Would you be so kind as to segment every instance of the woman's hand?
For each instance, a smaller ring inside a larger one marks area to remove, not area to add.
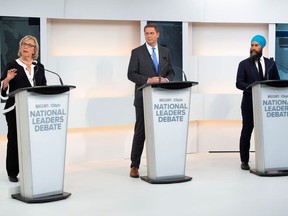
[[[7,71],[7,77],[6,78],[8,82],[8,83],[17,75],[16,71],[17,73],[17,69],[14,68]]]
[[[8,86],[10,81],[13,79],[15,79],[13,78],[17,75],[16,71],[17,73],[17,69],[13,68],[14,69],[10,69],[7,71],[7,75],[5,79],[3,80],[2,87],[3,90],[6,90]]]

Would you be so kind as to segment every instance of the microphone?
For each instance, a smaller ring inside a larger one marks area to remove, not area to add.
[[[173,68],[176,73],[177,70],[177,75],[179,71],[180,72],[181,70],[181,72],[184,77],[184,81],[187,81],[187,77],[185,72],[183,71],[181,67],[174,65]],[[182,82],[182,79],[181,80]]]
[[[63,85],[63,82],[59,74],[50,70],[46,69],[43,67],[44,71],[45,71],[49,72],[58,76],[59,80],[61,85]],[[39,64],[35,63],[37,62],[32,62],[33,66],[34,64],[36,68],[37,67],[36,71],[35,71],[33,79],[34,83],[34,86],[36,84],[35,79],[36,72],[38,71]]]
[[[184,74],[184,80],[187,81],[187,78],[185,72],[182,70],[181,69],[183,76]]]
[[[33,81],[35,87],[36,85],[35,75],[37,74],[39,68],[36,62],[33,61],[32,64],[35,65],[36,70],[35,71],[33,77]]]
[[[272,63],[278,65],[288,71],[288,68],[282,65],[275,61],[274,60],[273,57],[270,57],[270,60],[274,61],[274,63]]]
[[[267,81],[269,78],[269,72],[271,69],[275,64],[278,65],[288,71],[288,68],[282,65],[275,61],[274,62],[274,58],[273,57],[269,57],[271,58],[269,59],[273,61],[273,63],[269,68],[267,71]]]
[[[161,82],[161,75],[159,74],[161,74],[168,63],[167,61],[167,57],[165,56],[164,55],[163,60],[165,60],[166,61],[160,72],[158,72],[159,82]]]
[[[271,65],[268,69],[266,73],[266,79],[269,80],[269,73],[271,69],[275,64],[276,63],[273,58],[274,57],[270,57],[270,61],[271,59],[273,62]]]

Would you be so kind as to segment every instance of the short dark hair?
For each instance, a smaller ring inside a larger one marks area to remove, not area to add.
[[[159,28],[158,28],[157,24],[153,23],[149,23],[145,25],[144,30],[144,32],[146,28],[154,28],[157,33],[159,32]]]

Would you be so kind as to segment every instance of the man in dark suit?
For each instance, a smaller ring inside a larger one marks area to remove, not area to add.
[[[238,68],[236,82],[236,87],[241,90],[243,90],[243,94],[241,106],[242,118],[242,129],[240,137],[240,149],[241,169],[246,170],[250,169],[249,163],[249,159],[250,141],[252,133],[254,126],[253,114],[252,95],[252,89],[250,88],[247,89],[248,86],[256,81],[267,80],[279,80],[279,76],[277,68],[274,62],[267,58],[263,57],[262,51],[266,44],[266,41],[264,37],[260,35],[257,35],[252,38],[251,42],[250,53],[250,57],[240,62]]]
[[[156,24],[151,23],[144,26],[144,34],[146,43],[141,46],[137,48],[132,50],[129,64],[128,69],[128,79],[135,83],[135,90],[134,103],[136,115],[136,121],[134,129],[134,133],[132,145],[131,154],[130,177],[135,178],[139,177],[138,169],[139,169],[141,157],[143,150],[145,138],[144,117],[143,103],[143,99],[142,90],[136,90],[141,86],[147,83],[158,82],[168,82],[174,79],[174,73],[173,69],[171,65],[171,56],[170,51],[166,48],[158,45],[157,40],[160,35],[158,27]]]

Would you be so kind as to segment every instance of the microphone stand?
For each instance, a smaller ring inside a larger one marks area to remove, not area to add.
[[[61,78],[57,73],[44,68],[44,70],[51,73],[56,75],[57,77],[58,75],[59,80],[62,86],[63,84],[63,82]]]
[[[59,74],[57,74],[57,73],[47,69],[46,70],[43,66],[44,71],[46,71],[56,75],[57,77],[58,75],[59,80],[61,85],[63,85],[63,82]],[[32,62],[33,66],[34,64],[36,68],[37,67],[36,71],[35,71],[33,79],[34,85],[35,87],[36,83],[35,76],[38,70],[39,66],[40,65],[35,62]]]

